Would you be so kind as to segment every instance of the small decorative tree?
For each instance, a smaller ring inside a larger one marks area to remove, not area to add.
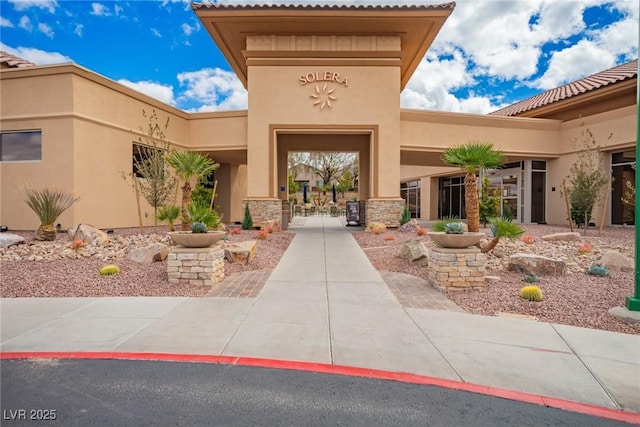
[[[490,219],[498,216],[500,205],[500,201],[498,197],[490,195],[490,183],[489,178],[485,176],[482,181],[482,186],[480,190],[479,203],[479,218],[481,223],[486,227],[487,223],[489,223]]]
[[[402,226],[403,225],[407,223],[411,220],[411,214],[409,208],[408,203],[405,203],[405,204],[400,222]]]
[[[253,228],[253,219],[252,219],[248,203],[245,203],[245,208],[244,215],[242,223],[242,229],[245,230],[249,230]]]
[[[154,225],[157,226],[158,208],[169,202],[176,186],[176,178],[170,174],[166,166],[165,155],[169,147],[165,133],[169,125],[169,117],[162,126],[158,122],[158,117],[155,109],[148,115],[144,109],[141,114],[148,121],[146,131],[140,127],[140,132],[145,132],[145,137],[138,137],[138,144],[134,144],[133,171],[126,173],[122,173],[123,178],[133,187],[136,193],[140,226],[141,233],[143,231],[139,199],[141,194],[154,210]]]
[[[469,142],[462,145],[449,147],[444,151],[443,160],[446,164],[460,167],[465,174],[464,184],[465,186],[465,205],[467,218],[468,232],[479,232],[479,206],[476,174],[483,169],[493,169],[503,164],[504,157],[501,151],[495,150],[492,144],[481,142]]]
[[[191,180],[195,178],[197,180],[218,169],[220,165],[204,154],[196,152],[172,150],[166,158],[167,162],[174,168],[176,173],[183,183],[182,188],[182,201],[181,205],[182,221],[182,230],[190,230],[189,218],[186,209],[187,205],[191,202]]]
[[[584,224],[585,231],[591,219],[593,209],[602,201],[604,194],[603,190],[608,182],[608,177],[603,170],[602,166],[603,156],[601,148],[597,143],[593,134],[589,128],[583,128],[580,134],[580,138],[576,138],[573,143],[575,147],[579,149],[577,159],[570,169],[570,175],[568,176],[571,187],[568,191],[571,208],[571,212],[572,220],[577,224]]]

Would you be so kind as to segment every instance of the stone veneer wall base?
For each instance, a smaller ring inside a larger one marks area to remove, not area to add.
[[[485,268],[486,256],[476,247],[472,247],[461,249],[457,249],[434,247],[429,250],[428,272],[429,282],[435,287],[439,289],[447,289],[456,290],[473,288],[474,289],[482,288],[486,286],[485,277]]]
[[[253,220],[254,227],[258,227],[263,228],[265,223],[277,220],[280,224],[282,220],[282,201],[279,199],[243,199],[243,216],[245,203],[249,205],[249,209]]]
[[[396,228],[400,226],[400,222],[405,204],[405,200],[401,198],[396,199],[370,199],[366,200],[366,226],[372,222],[380,222],[385,224],[389,228]]]
[[[205,248],[185,248],[181,246],[171,246],[167,261],[167,270],[169,282],[175,284],[185,284],[211,287],[224,279],[224,248],[217,244],[213,246]]]

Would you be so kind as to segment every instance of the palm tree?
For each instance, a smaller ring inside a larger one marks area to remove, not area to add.
[[[479,202],[477,188],[477,180],[476,173],[483,169],[491,169],[502,165],[504,161],[504,157],[501,151],[493,149],[493,144],[473,141],[462,145],[450,147],[446,149],[443,156],[443,160],[446,164],[460,167],[465,174],[465,203],[467,218],[468,232],[479,232]]]
[[[481,253],[487,253],[495,248],[501,238],[507,238],[511,240],[514,240],[520,237],[525,231],[521,226],[512,222],[511,220],[498,218],[494,218],[490,220],[493,238],[485,245],[481,249]]]
[[[188,230],[190,226],[190,221],[186,209],[190,202],[191,196],[191,182],[194,178],[197,180],[218,169],[220,165],[207,156],[197,152],[172,150],[167,156],[167,161],[175,170],[177,176],[183,181],[181,210],[182,216],[182,230]]]
[[[58,190],[46,188],[25,188],[25,202],[36,214],[42,223],[36,231],[35,240],[52,241],[56,239],[56,230],[54,223],[61,214],[79,200],[73,194]]]

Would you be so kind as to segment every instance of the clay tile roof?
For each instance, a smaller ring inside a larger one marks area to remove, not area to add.
[[[21,68],[26,67],[35,66],[36,64],[8,53],[0,50],[0,64],[4,65],[10,68]]]
[[[620,82],[638,77],[638,59],[631,61],[566,84],[531,97],[490,113],[490,115],[505,116],[513,116],[564,100]]]
[[[400,10],[412,9],[416,10],[435,9],[454,9],[456,5],[454,2],[439,4],[358,4],[344,4],[340,3],[310,4],[280,3],[264,3],[266,4],[250,3],[246,4],[240,3],[221,3],[209,1],[194,1],[191,5],[193,9],[207,8],[226,9],[315,9],[331,10],[340,9],[356,9],[360,10],[377,9],[385,9]]]

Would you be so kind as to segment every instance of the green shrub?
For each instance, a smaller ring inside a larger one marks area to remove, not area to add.
[[[521,298],[531,301],[542,301],[543,297],[542,293],[539,287],[534,285],[529,285],[523,287],[520,294]]]
[[[114,265],[105,265],[107,266],[103,266],[99,271],[99,275],[104,276],[115,275],[120,273],[120,270],[118,266]]]
[[[245,230],[249,230],[253,228],[253,221],[248,204],[249,203],[245,203],[245,208],[244,215],[242,223],[242,229]]]
[[[435,232],[444,232],[445,228],[448,223],[457,222],[463,223],[461,222],[463,221],[458,218],[460,217],[454,216],[446,216],[431,224],[430,229]]]
[[[157,219],[164,222],[167,222],[169,226],[169,231],[174,231],[174,224],[180,213],[180,207],[173,205],[167,205],[161,206],[158,210]]]
[[[219,214],[215,210],[211,210],[208,206],[205,206],[193,203],[190,203],[186,208],[187,216],[190,223],[197,222],[205,224],[207,228],[212,229],[216,229],[220,228],[221,224],[221,215]]]
[[[52,241],[56,239],[56,230],[54,223],[61,214],[79,200],[79,199],[72,194],[61,190],[46,188],[41,188],[25,187],[23,190],[25,194],[25,202],[30,209],[37,215],[41,223],[36,232],[35,240]]]
[[[449,234],[463,234],[464,232],[464,228],[461,222],[450,222],[445,225],[444,233]]]
[[[405,204],[400,222],[402,226],[403,225],[407,223],[411,220],[411,216],[408,204],[406,202]]]
[[[534,275],[528,275],[523,278],[523,280],[524,282],[529,283],[538,283],[540,282],[540,278],[538,276]]]
[[[490,185],[489,177],[485,176],[482,181],[482,186],[479,197],[479,214],[480,222],[486,226],[490,219],[498,216],[500,205],[500,200],[496,193],[499,195],[498,189],[494,189],[494,195],[489,195]]]
[[[587,274],[600,277],[604,277],[609,276],[610,272],[610,271],[607,267],[600,265],[594,264],[589,267],[586,271]]]

